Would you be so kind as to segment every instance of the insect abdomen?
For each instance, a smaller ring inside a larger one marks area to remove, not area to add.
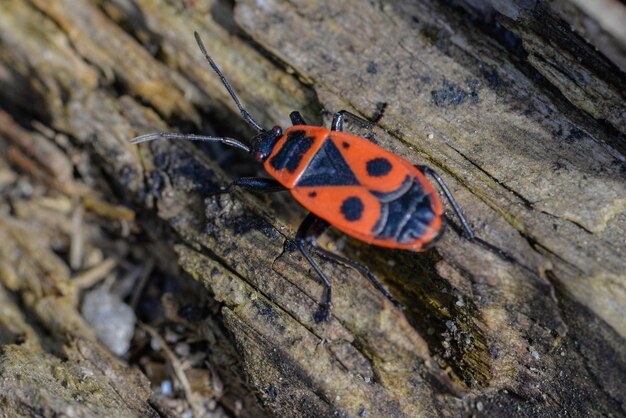
[[[405,245],[421,239],[430,234],[439,214],[435,213],[436,204],[431,193],[426,192],[420,182],[415,178],[410,180],[410,185],[402,194],[393,196],[393,200],[387,200],[381,195],[381,212],[380,217],[372,232],[377,240],[392,240],[401,245]]]

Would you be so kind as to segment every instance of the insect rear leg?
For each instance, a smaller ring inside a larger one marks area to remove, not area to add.
[[[322,322],[329,319],[332,307],[332,284],[328,278],[313,259],[306,246],[307,244],[317,248],[317,238],[328,228],[329,224],[312,213],[309,213],[301,223],[296,234],[295,240],[297,247],[321,278],[326,288],[325,294],[321,303],[320,309],[315,315],[316,322]]]
[[[369,279],[372,284],[388,299],[395,305],[400,308],[403,307],[384,286],[369,269],[367,266],[319,247],[314,245],[315,249],[322,257],[333,260],[345,265],[353,268]]]
[[[301,112],[295,111],[294,111],[290,113],[290,118],[293,126],[300,125],[307,125],[307,124],[300,113]]]
[[[457,217],[458,217],[465,232],[468,240],[473,241],[487,249],[499,255],[509,261],[513,261],[513,258],[503,250],[488,242],[476,236],[469,224],[462,211],[451,193],[443,180],[437,172],[426,166],[419,166],[414,166],[425,174],[433,177],[443,191],[447,199],[451,205]]]
[[[241,187],[248,190],[267,193],[278,192],[288,190],[281,183],[274,179],[255,177],[243,177],[232,182],[226,187],[222,188],[213,194],[230,193],[234,187]]]
[[[318,322],[326,320],[330,315],[332,304],[331,297],[332,287],[331,283],[312,258],[310,253],[306,249],[305,244],[310,245],[321,257],[332,260],[353,268],[368,278],[375,287],[389,300],[398,307],[402,306],[393,296],[371,272],[368,267],[364,265],[326,250],[318,246],[317,239],[329,226],[327,222],[313,214],[311,212],[303,221],[297,232],[296,238],[296,242],[300,250],[322,279],[327,287],[327,293],[325,299],[322,303],[322,307],[316,316]]]

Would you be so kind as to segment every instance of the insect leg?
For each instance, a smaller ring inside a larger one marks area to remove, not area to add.
[[[290,118],[293,126],[300,125],[307,125],[307,124],[300,113],[301,112],[295,111],[294,111],[290,113]]]
[[[368,278],[373,285],[388,299],[395,305],[398,307],[403,307],[384,286],[369,269],[368,267],[352,260],[319,247],[317,245],[313,245],[315,249],[322,257],[333,260],[355,269]]]
[[[507,253],[494,245],[487,242],[475,235],[459,206],[443,180],[437,172],[426,166],[418,166],[414,166],[424,173],[433,177],[443,191],[460,221],[464,230],[465,230],[468,240],[475,242],[487,249],[499,255],[509,261],[513,261],[513,258]]]
[[[322,322],[328,320],[330,316],[332,305],[332,285],[330,281],[313,259],[306,246],[306,244],[316,247],[317,245],[316,239],[328,228],[328,223],[310,212],[302,222],[297,231],[295,240],[297,247],[321,278],[327,288],[319,310],[315,315],[316,322]]]
[[[355,122],[355,123],[363,128],[372,129],[374,124],[371,122],[346,110],[341,110],[334,115],[333,120],[331,124],[331,131],[343,131],[343,127],[344,119],[348,118]]]
[[[226,187],[219,190],[215,194],[231,193],[233,187],[241,187],[249,190],[267,193],[284,191],[288,190],[280,183],[274,179],[255,177],[246,177],[235,180]]]
[[[388,103],[384,102],[380,102],[377,104],[377,108],[375,114],[372,116],[371,121],[372,124],[377,124],[382,118],[388,105]]]

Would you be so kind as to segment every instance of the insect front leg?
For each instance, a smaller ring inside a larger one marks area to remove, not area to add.
[[[281,183],[274,179],[255,177],[243,177],[232,182],[226,187],[222,188],[213,194],[230,193],[234,187],[241,187],[248,190],[266,193],[279,192],[287,190]]]
[[[512,257],[503,250],[488,242],[476,236],[469,224],[462,211],[451,193],[443,180],[437,172],[426,166],[420,166],[416,165],[415,167],[421,171],[421,172],[434,178],[444,193],[447,199],[453,208],[456,215],[459,219],[464,230],[467,236],[466,237],[468,240],[473,241],[487,249],[499,255],[509,261],[514,261]]]
[[[310,212],[301,223],[296,234],[295,242],[300,251],[321,278],[326,288],[325,294],[321,303],[320,309],[315,315],[315,320],[317,323],[329,320],[332,307],[332,284],[328,278],[313,259],[307,248],[307,244],[315,248],[317,247],[317,238],[328,228],[329,224],[325,221]]]

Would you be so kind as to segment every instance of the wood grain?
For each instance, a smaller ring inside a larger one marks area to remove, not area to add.
[[[51,145],[35,148],[42,135],[33,132],[33,120],[68,139],[73,148],[87,155],[99,169],[91,174],[116,192],[106,200],[118,200],[133,208],[135,224],[168,249],[161,257],[175,261],[223,305],[211,327],[225,327],[255,395],[271,416],[535,416],[625,415],[626,221],[624,73],[565,23],[563,11],[540,2],[522,2],[512,9],[501,2],[353,2],[286,0],[239,1],[93,0],[4,0],[0,6],[0,107],[21,125],[18,142],[7,128],[0,129],[0,144],[15,147],[37,162]],[[329,112],[346,109],[371,118],[385,102],[385,113],[372,134],[378,144],[417,164],[427,164],[442,174],[478,235],[503,249],[516,260],[511,263],[463,238],[454,223],[434,251],[419,254],[375,248],[331,234],[324,244],[367,264],[405,305],[404,312],[394,307],[356,272],[319,260],[335,286],[333,317],[320,325],[312,319],[324,288],[291,243],[300,213],[291,203],[240,192],[218,196],[210,195],[240,172],[258,170],[249,158],[231,150],[201,149],[187,143],[159,141],[135,147],[128,140],[141,133],[176,129],[245,138],[252,136],[220,82],[207,67],[192,37],[196,29],[245,105],[264,126],[289,125],[288,112],[299,109],[308,121],[329,125]],[[42,298],[40,278],[20,271],[8,248],[0,251],[4,271],[2,284],[21,298]],[[0,215],[0,234],[12,237],[16,213],[8,209]],[[88,341],[95,338],[69,318],[60,329]],[[67,184],[70,173],[44,160],[43,168]],[[2,359],[23,356],[22,348],[6,345]],[[30,280],[37,292],[10,285],[17,274],[18,282]],[[59,192],[80,199],[93,193],[62,188]],[[261,413],[250,401],[247,416]],[[52,305],[36,304],[37,308],[57,312]],[[133,403],[134,412],[148,406]],[[17,390],[2,382],[3,391]],[[0,337],[7,325],[0,320]],[[42,320],[44,328],[58,329]]]

